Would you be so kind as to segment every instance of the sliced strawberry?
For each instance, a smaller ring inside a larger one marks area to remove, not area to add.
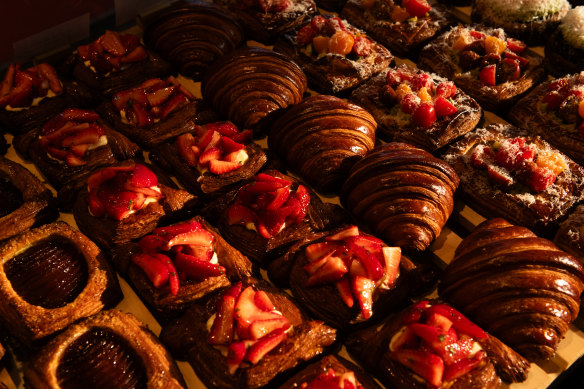
[[[317,272],[320,268],[324,266],[324,265],[332,254],[332,251],[331,254],[327,256],[324,256],[316,260],[310,262],[304,265],[303,268],[309,275],[311,275]]]
[[[104,205],[108,214],[115,219],[119,221],[125,218],[134,210],[134,204],[137,196],[135,193],[126,191],[117,191],[101,191],[97,194],[103,193],[100,198]]]
[[[152,106],[156,106],[162,104],[167,101],[174,92],[175,92],[176,88],[175,86],[169,86],[167,87],[158,89],[154,91],[147,94],[148,103]]]
[[[255,295],[256,291],[251,286],[247,286],[240,294],[236,302],[235,311],[235,317],[237,324],[237,331],[240,338],[249,338],[249,327],[255,320],[266,320],[282,318],[282,314],[275,311],[267,312],[260,309],[258,307],[255,303]]]
[[[140,239],[139,244],[141,250],[146,253],[151,252],[155,252],[161,249],[165,242],[165,240],[159,236],[153,235],[147,235]]]
[[[39,73],[46,79],[48,80],[50,89],[56,94],[60,94],[63,90],[62,84],[58,77],[57,73],[53,67],[47,63],[41,63],[37,65]]]
[[[422,17],[431,9],[431,5],[425,0],[402,0],[402,6],[405,7],[407,12],[413,17]]]
[[[198,155],[193,148],[195,145],[195,140],[194,136],[190,133],[186,133],[181,135],[176,138],[176,142],[178,150],[182,158],[186,161],[189,166],[197,166],[198,160]]]
[[[234,204],[229,208],[228,213],[228,225],[239,224],[255,223],[257,219],[256,213],[249,208],[241,204]]]
[[[503,59],[502,63],[503,71],[506,81],[513,81],[518,80],[521,76],[521,71],[519,62],[516,60],[508,57]]]
[[[206,149],[206,151],[202,152],[199,157],[198,163],[203,166],[207,164],[211,161],[220,159],[222,155],[222,151],[219,148],[215,147],[211,147]]]
[[[355,37],[353,45],[352,50],[353,53],[359,56],[368,56],[371,52],[371,42],[367,37],[360,35]]]
[[[171,259],[167,256],[163,254],[157,253],[153,255],[157,258],[157,259],[165,264],[168,270],[169,274],[169,288],[172,295],[175,296],[177,295],[180,287],[178,273]]]
[[[529,59],[518,55],[512,52],[506,51],[504,54],[505,59],[509,59],[517,61],[521,68],[529,64]]]
[[[265,311],[275,311],[276,309],[269,296],[266,292],[262,290],[257,290],[254,296],[254,303],[258,308],[259,309]]]
[[[494,163],[495,154],[491,148],[485,145],[477,145],[471,155],[470,162],[473,167],[481,169],[486,168],[490,165]]]
[[[134,34],[128,33],[127,33],[120,36],[122,43],[125,48],[127,52],[134,50],[140,44],[140,40],[138,36]]]
[[[338,244],[331,242],[326,241],[324,242],[311,244],[305,247],[305,254],[309,261],[314,261],[323,257],[331,255],[337,250]]]
[[[351,288],[354,296],[357,300],[359,304],[363,318],[368,319],[372,316],[373,296],[373,292],[375,288],[375,284],[372,280],[365,277],[360,276],[356,276],[351,279]]]
[[[140,45],[135,48],[122,57],[120,58],[120,62],[123,64],[139,62],[147,58],[148,54],[146,50],[143,46]]]
[[[179,251],[193,256],[201,260],[208,262],[212,260],[214,253],[213,249],[207,246],[189,245],[185,245],[181,246],[173,246],[173,248]]]
[[[142,164],[136,163],[133,172],[131,180],[131,184],[136,187],[143,188],[148,188],[153,187],[158,185],[158,179],[156,175],[148,168]]]
[[[512,38],[508,38],[506,39],[507,47],[508,49],[517,54],[521,54],[526,49],[527,45],[522,41]]]
[[[434,84],[433,83],[432,79],[429,74],[425,73],[419,73],[414,75],[411,81],[412,86],[415,91],[417,91],[423,88],[425,88],[428,90],[432,90]]]
[[[368,278],[368,274],[367,269],[366,269],[361,261],[357,259],[353,259],[351,256],[351,260],[349,272],[352,277],[356,277],[357,276],[365,278]]]
[[[442,379],[444,371],[444,364],[441,358],[429,352],[425,351],[403,349],[401,350],[394,351],[389,354],[390,358],[398,362],[407,367],[424,379],[431,385],[435,387],[440,387],[442,384]]]
[[[86,161],[80,158],[73,153],[69,152],[66,157],[66,161],[67,165],[72,167],[85,165]]]
[[[480,351],[475,354],[475,356],[469,359],[463,359],[453,364],[445,366],[443,377],[443,381],[451,381],[463,376],[478,366],[485,356],[484,352]]]
[[[426,323],[427,324],[434,327],[438,328],[439,330],[444,332],[449,331],[453,324],[451,320],[450,320],[445,316],[436,312],[431,312],[428,316]]]
[[[547,105],[547,109],[554,111],[558,109],[564,100],[565,98],[564,94],[561,93],[557,91],[550,91],[543,97],[542,102]]]
[[[357,226],[351,226],[335,234],[327,236],[325,239],[327,241],[340,241],[350,237],[354,237],[359,236],[359,230]]]
[[[89,61],[91,57],[91,45],[89,44],[85,45],[82,45],[77,47],[77,51],[80,58],[84,61]]]
[[[457,112],[458,109],[449,101],[443,97],[439,95],[434,102],[434,105],[437,117],[449,116]]]
[[[178,110],[190,102],[189,98],[183,94],[175,94],[165,103],[161,114],[161,118],[165,118],[172,113]]]
[[[14,82],[14,87],[9,94],[8,105],[15,107],[24,107],[28,106],[32,103],[33,95],[33,79],[31,75],[25,72],[21,71],[16,71]]]
[[[79,144],[81,145],[76,145],[71,147],[70,149],[72,153],[79,157],[83,157],[88,150],[90,145],[88,144]]]
[[[378,280],[383,276],[384,272],[383,266],[380,261],[381,257],[381,249],[376,255],[365,248],[359,245],[352,239],[347,239],[346,241],[349,248],[354,254],[357,259],[361,261],[367,272],[368,278],[374,281]]]
[[[88,192],[88,196],[89,210],[91,214],[92,215],[96,217],[100,217],[104,215],[105,213],[105,207],[97,195],[97,191],[93,190]]]
[[[99,132],[99,127],[95,126],[91,126],[87,128],[87,129],[75,132],[75,133],[65,138],[61,142],[61,147],[70,147],[85,144],[89,145],[96,144],[99,140],[104,131]]]
[[[282,185],[277,187],[285,186],[289,186],[293,183],[285,179],[268,174],[264,173],[258,173],[253,179],[257,181],[276,182]]]
[[[413,305],[402,314],[402,320],[405,324],[409,324],[419,322],[422,317],[423,313],[430,307],[429,300],[421,300]]]
[[[503,168],[497,166],[489,165],[487,169],[489,181],[495,185],[498,185],[507,188],[514,184],[514,180],[512,176]]]
[[[195,280],[203,280],[210,277],[216,277],[225,274],[225,267],[202,260],[190,255],[181,253],[176,253],[175,258],[176,267],[190,279]]]
[[[239,166],[243,165],[248,158],[248,154],[244,147],[243,149],[236,151],[230,153],[224,156],[223,160],[227,162],[235,162],[239,164]]]
[[[114,94],[112,98],[112,103],[117,110],[119,111],[127,109],[127,107],[132,105],[137,104],[144,106],[148,106],[148,98],[145,91],[141,88],[130,89],[121,91]]]
[[[437,96],[441,96],[447,99],[456,95],[457,89],[454,83],[450,81],[444,81],[446,82],[442,82],[437,86],[436,90],[436,94]]]
[[[388,246],[382,248],[382,250],[384,261],[384,274],[386,278],[385,282],[389,285],[393,285],[398,276],[399,272],[399,266],[401,259],[401,247],[386,247]]]
[[[257,320],[252,323],[249,328],[249,332],[250,338],[256,340],[261,338],[274,331],[281,329],[285,331],[290,328],[290,324],[288,320],[283,316],[278,318],[263,320]]]
[[[232,136],[230,138],[239,143],[246,144],[252,141],[253,137],[253,131],[248,129],[244,130],[239,133]]]
[[[324,26],[326,22],[326,18],[324,16],[320,15],[315,15],[317,16],[314,16],[311,22],[311,25],[314,31],[319,33]]]
[[[90,190],[97,190],[102,183],[112,179],[116,174],[116,170],[109,168],[105,168],[97,171],[91,175],[88,179],[87,183]]]
[[[271,192],[263,193],[258,197],[257,202],[258,207],[263,210],[269,211],[273,211],[278,209],[283,206],[286,202],[290,194],[288,187],[283,187]]]
[[[248,347],[255,341],[243,340],[241,341],[233,342],[229,344],[228,351],[227,359],[228,371],[233,376],[243,361],[245,357]]]
[[[223,136],[220,138],[219,147],[225,152],[223,153],[228,154],[245,148],[245,145],[239,143],[234,141],[230,138],[227,136]]]
[[[137,127],[145,127],[153,124],[154,120],[147,109],[143,106],[139,104],[133,104],[128,112],[127,111],[129,121]]]
[[[177,234],[167,241],[163,248],[165,250],[170,250],[170,248],[176,245],[193,245],[211,247],[214,241],[214,235],[202,228],[201,228]]]
[[[78,108],[68,108],[63,111],[60,115],[63,120],[66,121],[89,122],[94,122],[99,121],[100,117],[95,111]]]
[[[246,354],[245,358],[253,364],[257,364],[264,356],[279,345],[287,336],[284,329],[280,328],[271,332],[260,339],[249,348]]]
[[[420,340],[409,326],[403,326],[400,330],[391,340],[389,347],[390,351],[394,351],[402,349],[417,349],[419,346]]]
[[[304,46],[309,44],[312,43],[312,39],[316,36],[316,33],[311,24],[306,24],[308,25],[305,25],[298,31],[296,36],[296,40],[299,44]]]
[[[131,260],[142,269],[155,287],[159,288],[167,284],[169,279],[169,274],[168,267],[163,263],[156,258],[151,255],[147,254],[140,253],[132,254]]]
[[[486,66],[480,70],[479,78],[485,85],[492,86],[496,85],[496,73],[497,69],[495,64],[491,64]]]
[[[55,147],[49,146],[46,149],[47,153],[54,158],[64,161],[67,159],[68,153],[66,150],[63,150]]]
[[[340,296],[342,300],[345,304],[347,307],[352,308],[354,304],[354,300],[352,295],[351,292],[351,288],[348,277],[343,277],[343,278],[335,283],[336,286]]]
[[[208,343],[214,345],[226,345],[230,343],[233,337],[234,331],[234,321],[236,296],[224,295],[218,304],[214,321],[209,332]]]
[[[117,32],[109,30],[105,30],[107,31],[99,38],[100,43],[107,52],[115,56],[121,56],[126,53],[126,49],[122,41],[121,35]]]
[[[234,162],[218,160],[211,160],[209,163],[209,171],[214,174],[221,175],[235,170],[243,166],[238,162]]]
[[[470,336],[474,338],[485,339],[487,338],[487,334],[479,327],[468,319],[455,309],[445,304],[437,304],[428,308],[428,313],[438,313],[446,317],[453,322],[453,327],[459,332]]]
[[[216,131],[222,135],[226,136],[227,137],[231,137],[238,134],[239,130],[236,125],[230,122],[216,122],[212,123],[208,123],[204,126],[209,130],[211,130]]]
[[[260,233],[267,239],[269,239],[279,233],[284,227],[287,219],[295,210],[292,206],[284,206],[276,210],[270,211],[264,211],[258,223],[258,228]],[[263,227],[266,230],[262,230]]]

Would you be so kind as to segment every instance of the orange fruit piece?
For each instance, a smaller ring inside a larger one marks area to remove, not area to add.
[[[354,42],[354,38],[352,34],[348,32],[340,30],[335,32],[330,39],[329,51],[334,54],[345,55],[351,52]]]
[[[567,164],[565,160],[559,153],[547,150],[543,150],[538,153],[536,163],[539,167],[546,168],[552,171],[557,175],[567,168]]]
[[[485,50],[487,54],[492,54],[501,55],[505,50],[507,46],[506,42],[495,37],[491,36],[487,36],[485,39]]]
[[[320,35],[314,37],[312,42],[314,47],[314,48],[318,54],[327,53],[329,50],[329,43],[331,38],[324,36]]]

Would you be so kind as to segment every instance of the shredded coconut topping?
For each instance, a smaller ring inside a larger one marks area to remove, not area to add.
[[[565,40],[571,45],[577,48],[584,49],[584,6],[580,6],[569,10],[565,17],[563,18],[559,27]]]
[[[481,0],[476,0],[476,4],[479,4],[484,7],[492,9],[496,13],[502,18],[507,20],[522,21],[527,22],[536,19],[544,19],[559,11],[568,5],[567,0]]]

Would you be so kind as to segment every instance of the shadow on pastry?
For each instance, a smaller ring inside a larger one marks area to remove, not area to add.
[[[161,333],[161,339],[175,355],[187,358],[200,379],[209,387],[234,388],[258,388],[267,385],[273,386],[286,373],[302,362],[309,360],[322,353],[325,348],[333,344],[336,338],[335,330],[319,321],[310,320],[303,315],[286,293],[270,286],[264,281],[248,279],[218,294],[204,305],[193,305],[183,317],[164,327]]]
[[[165,80],[158,78],[149,79],[130,89],[125,89],[113,94],[111,100],[100,105],[96,110],[120,132],[144,148],[149,149],[169,139],[185,133],[195,131],[195,125],[217,120],[217,116],[203,100],[197,98],[172,75]]]
[[[580,6],[570,9],[562,19],[558,27],[546,38],[546,42],[544,48],[544,64],[548,72],[557,77],[562,77],[568,74],[578,73],[584,70],[584,48],[580,39],[582,35],[582,22],[584,19],[584,8],[581,1]],[[570,2],[575,6],[574,2]]]
[[[198,199],[194,195],[161,182],[171,182],[163,176],[159,177],[144,165],[130,161],[125,161],[115,166],[108,167],[95,171],[87,180],[87,191],[81,189],[73,207],[73,214],[79,229],[100,246],[111,250],[116,246],[139,238],[153,231],[159,223],[163,224],[188,217],[199,205]]]
[[[252,276],[252,264],[248,259],[230,245],[203,219],[198,216],[190,220],[164,227],[159,227],[136,243],[131,243],[117,248],[113,256],[114,264],[128,279],[139,295],[163,321],[182,313],[188,305],[208,295],[214,291],[228,286],[233,282]]]
[[[0,210],[0,240],[6,239],[25,231],[34,226],[49,222],[57,218],[58,212],[55,200],[50,190],[43,185],[36,176],[17,163],[0,156],[0,197],[3,201]]]
[[[151,161],[172,172],[183,187],[202,198],[210,201],[218,195],[226,192],[240,182],[254,176],[266,162],[267,158],[260,146],[252,142],[252,130],[240,130],[233,124],[229,122],[216,122],[201,126],[196,126],[194,132],[181,135],[169,142],[163,143],[150,152],[149,157]]]
[[[105,255],[98,247],[85,236],[63,222],[57,222],[28,231],[5,242],[0,247],[2,261],[0,271],[0,308],[2,320],[10,333],[26,345],[30,346],[37,341],[63,329],[78,319],[92,315],[105,308],[113,307],[122,297],[117,278],[110,268]]]
[[[570,214],[567,219],[561,222],[553,240],[556,245],[562,249],[578,258],[581,263],[584,264],[584,236],[581,231],[584,231],[584,205],[579,205]]]
[[[185,388],[186,384],[175,362],[148,327],[130,314],[114,310],[99,313],[69,327],[41,349],[24,372],[26,386],[34,389],[47,388],[55,389],[98,388],[111,387],[127,389],[141,387],[161,389],[166,388]]]

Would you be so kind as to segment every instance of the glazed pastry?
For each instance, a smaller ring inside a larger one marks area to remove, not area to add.
[[[117,279],[108,264],[106,255],[89,239],[63,222],[57,222],[28,231],[3,243],[0,247],[1,264],[0,269],[0,311],[3,324],[11,334],[27,345],[61,330],[77,320],[94,314],[105,308],[114,306],[122,297]]]
[[[545,45],[545,52],[544,63],[547,71],[556,76],[561,77],[567,74],[576,73],[580,72],[584,70],[584,6],[580,6],[569,10],[562,19],[558,27],[548,38]]]
[[[160,11],[149,21],[143,21],[145,25],[144,39],[148,46],[157,52],[175,66],[181,74],[199,81],[211,63],[230,52],[245,44],[243,28],[232,14],[216,5],[206,1],[188,0],[190,1],[177,2],[170,7]]]
[[[423,45],[455,23],[455,19],[444,6],[435,4],[431,5],[425,0],[389,1],[373,0],[348,0],[340,13],[341,17],[346,18],[351,24],[364,30],[376,40],[391,50],[392,54],[402,57],[416,57]]]
[[[267,161],[266,155],[259,145],[252,143],[252,130],[245,130],[241,131],[231,122],[216,122],[201,126],[196,126],[193,132],[180,135],[173,140],[160,145],[149,153],[150,160],[172,172],[186,189],[210,200],[217,194],[225,192],[234,185],[246,179],[253,177]]]
[[[273,44],[277,36],[286,30],[290,29],[303,24],[318,12],[314,0],[279,0],[267,2],[262,0],[239,1],[235,0],[215,0],[216,3],[232,11],[240,19],[246,30],[246,36],[248,40],[253,40],[268,45]]]
[[[249,279],[224,291],[203,305],[194,305],[178,320],[164,327],[161,333],[161,339],[175,355],[185,355],[198,376],[207,387],[236,388],[258,388],[267,385],[274,386],[279,378],[277,374],[286,372],[302,362],[309,360],[322,353],[324,349],[335,341],[336,335],[335,330],[319,321],[310,320],[302,314],[286,293],[269,286],[266,282]],[[226,348],[230,351],[228,355],[223,352]]]
[[[95,100],[90,91],[76,83],[62,80],[53,67],[47,63],[42,63],[24,70],[20,64],[11,63],[4,76],[0,89],[0,124],[5,131],[15,134],[21,134],[41,126],[47,117],[70,107],[84,107],[93,104]]]
[[[371,114],[361,107],[334,96],[316,95],[305,99],[299,104],[292,107],[279,117],[271,128],[268,138],[268,145],[275,155],[284,160],[287,167],[298,174],[318,190],[328,192],[335,190],[340,186],[352,164],[373,148],[375,141],[375,133],[377,124]]]
[[[508,113],[508,120],[515,125],[540,136],[580,164],[584,164],[584,72],[578,74],[570,75],[543,83],[518,102]]]
[[[148,328],[131,314],[115,310],[102,312],[71,326],[44,346],[28,366],[24,374],[27,387],[34,389],[67,389],[89,387],[101,388],[105,387],[126,388],[146,387],[154,389],[170,389],[187,388],[175,362],[156,337]]]
[[[2,206],[0,212],[0,241],[9,238],[27,230],[34,226],[52,221],[57,218],[58,214],[56,203],[51,191],[42,184],[39,179],[25,168],[17,163],[0,156],[0,196],[2,200]]]
[[[482,109],[475,100],[459,89],[452,82],[433,74],[414,69],[406,65],[401,65],[394,69],[388,68],[355,90],[351,95],[351,100],[369,111],[374,117],[378,125],[376,136],[388,141],[399,141],[411,144],[432,152],[444,146],[460,136],[475,128],[482,116]]]
[[[552,32],[571,7],[567,0],[526,0],[510,2],[503,0],[473,0],[471,15],[472,22],[482,23],[489,26],[503,28],[509,35],[525,41],[532,45],[539,45]]]
[[[267,49],[256,47],[247,47],[235,51],[225,56],[214,64],[213,68],[208,71],[202,81],[201,87],[203,98],[210,103],[222,115],[226,117],[241,128],[250,128],[259,133],[262,120],[272,113],[293,104],[299,103],[307,88],[306,78],[302,70],[289,58],[281,54]]]
[[[527,228],[512,225],[503,219],[491,219],[482,223],[460,243],[455,252],[455,258],[446,269],[439,288],[440,296],[488,331],[530,360],[551,358],[570,324],[578,315],[581,294],[584,288],[584,270],[582,264],[574,257],[560,250],[550,241],[538,237]]]
[[[239,281],[252,275],[252,266],[250,261],[238,251],[231,246],[200,216],[188,221],[157,228],[150,234],[145,236],[138,242],[125,245],[116,250],[113,258],[116,267],[127,276],[137,292],[162,320],[183,311],[191,303],[210,294],[215,290],[229,286],[231,282]]]
[[[561,222],[554,238],[554,242],[558,247],[575,256],[584,264],[584,235],[582,234],[584,206],[579,205],[574,211],[570,213],[569,217],[565,220]]]
[[[73,208],[73,214],[79,229],[100,246],[107,249],[111,249],[117,246],[139,238],[153,231],[160,222],[187,216],[198,206],[198,201],[195,196],[185,191],[160,183],[157,175],[144,165],[130,161],[125,161],[117,166],[108,167],[95,171],[87,180],[87,191],[81,189]]]
[[[341,191],[341,201],[352,215],[366,224],[374,234],[389,244],[407,250],[424,251],[441,232],[454,207],[453,196],[459,183],[459,178],[456,172],[446,163],[423,150],[404,143],[389,143],[377,147],[352,167]]]
[[[510,125],[494,124],[484,128],[478,129],[468,134],[460,141],[452,145],[444,156],[444,160],[453,166],[460,177],[462,190],[467,201],[476,210],[487,217],[496,216],[505,217],[513,223],[526,226],[540,232],[545,232],[555,225],[583,197],[584,179],[584,169],[571,160],[558,150],[540,138],[529,136],[527,132]]]
[[[98,107],[98,112],[119,131],[143,147],[149,149],[171,138],[194,130],[196,124],[201,124],[218,119],[216,115],[205,102],[197,98],[174,77],[170,77],[164,80],[157,78],[147,80],[136,87],[120,91],[113,95],[110,102],[105,103]]]
[[[492,335],[485,332],[479,327],[450,306],[439,301],[422,300],[414,304],[399,314],[391,317],[380,327],[373,327],[350,334],[345,344],[350,354],[380,377],[381,381],[388,387],[401,389],[444,388],[500,388],[502,380],[508,383],[525,381],[530,364],[524,358]]]
[[[171,65],[155,54],[148,50],[140,43],[140,39],[137,35],[129,33],[121,34],[115,31],[106,30],[106,32],[95,41],[85,45],[78,46],[76,51],[72,53],[63,66],[64,71],[68,72],[78,81],[90,88],[107,96],[119,91],[136,85],[148,78],[168,76],[171,72]]]
[[[510,37],[501,29],[495,29],[478,26],[458,26],[451,29],[428,44],[421,52],[418,65],[422,68],[432,71],[454,82],[461,89],[478,101],[483,109],[496,112],[507,109],[524,94],[544,79],[545,73],[541,58],[526,52],[526,44]]]
[[[223,237],[232,245],[253,261],[265,267],[276,257],[282,255],[289,246],[296,242],[310,240],[313,234],[339,225],[347,219],[341,208],[331,203],[323,203],[317,195],[290,177],[286,176],[275,170],[266,170],[219,198],[208,204],[204,210],[207,219],[215,223]]]
[[[327,355],[317,362],[311,364],[296,374],[282,385],[279,389],[297,389],[295,388],[307,389],[323,387],[329,388],[348,388],[352,387],[356,389],[377,389],[379,387],[372,378],[365,373],[362,369],[353,363],[339,356],[333,355]]]
[[[318,15],[302,25],[281,34],[274,44],[274,50],[284,53],[298,63],[306,75],[311,88],[325,94],[333,94],[350,89],[365,81],[385,68],[393,61],[393,57],[387,49],[367,36],[364,32],[337,17]]]

